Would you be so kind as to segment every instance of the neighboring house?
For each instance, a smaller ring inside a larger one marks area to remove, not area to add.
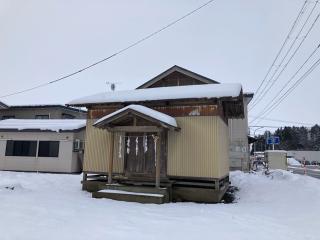
[[[53,120],[15,119],[0,120],[0,170],[50,172],[73,173],[82,172],[83,150],[85,131],[86,120],[81,120],[59,119]]]
[[[244,119],[229,119],[229,124],[228,122],[229,127],[230,141],[230,170],[236,170],[249,171],[249,166],[250,162],[249,160],[250,156],[250,152],[248,140],[248,111],[247,107],[253,97],[253,93],[243,93],[244,105]]]
[[[15,105],[9,106],[0,102],[0,120],[9,119],[13,119],[11,118],[18,119],[86,119],[86,111],[62,105]]]
[[[0,102],[0,110],[3,109],[7,109],[8,107],[8,105],[4,104],[6,103]]]
[[[88,111],[84,165],[83,189],[93,192],[93,197],[104,197],[121,200],[160,203],[174,201],[219,202],[229,186],[229,137],[228,120],[232,118],[244,118],[244,102],[241,84],[222,84],[180,67],[174,66],[134,90],[103,93],[75,100],[68,104],[79,107],[87,107]],[[111,183],[120,183],[116,185]]]

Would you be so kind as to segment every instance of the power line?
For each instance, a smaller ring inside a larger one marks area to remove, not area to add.
[[[286,98],[287,98],[290,93],[303,81],[304,81],[307,76],[313,72],[315,68],[317,68],[320,63],[320,59],[318,59],[306,73],[300,78],[295,83],[292,87],[290,87],[278,102],[274,104],[274,106],[266,113],[263,115],[268,114],[272,111]]]
[[[256,95],[260,92],[259,91],[263,85],[270,73],[272,69],[279,57],[282,51],[290,38],[291,35],[300,19],[307,5],[307,0],[306,0],[302,6],[298,14],[298,15],[294,21],[293,24],[290,29],[285,39],[280,48],[280,49],[276,55],[276,56],[268,70],[264,78],[263,79],[255,92],[255,96]]]
[[[302,122],[292,121],[277,119],[269,118],[261,117],[257,117],[257,119],[261,119],[263,120],[275,122],[288,123],[294,124],[307,125],[314,125],[316,124]]]
[[[291,77],[284,85],[276,94],[274,97],[267,105],[273,105],[273,104],[279,96],[283,91],[289,84],[298,74],[300,71],[307,63],[313,56],[320,47],[320,43],[312,52],[309,56],[299,68]],[[261,115],[265,112],[263,111],[257,116],[263,116]],[[258,117],[253,120],[254,122],[255,120],[260,117]]]
[[[284,56],[281,61],[279,65],[273,74],[270,78],[262,92],[254,104],[250,109],[251,110],[261,102],[262,100],[271,89],[274,85],[273,85],[279,78],[283,72],[284,72],[288,65],[294,57],[304,42],[320,17],[320,12],[317,16],[310,27],[307,32],[303,37],[300,43],[295,50],[283,67],[279,74],[277,75],[275,79],[273,79],[276,74],[280,68],[286,58],[292,49],[303,30],[308,22],[318,3],[318,1],[316,1],[313,8],[312,9],[309,14],[300,30]]]
[[[253,128],[257,127],[257,128],[261,127],[266,128],[281,128],[281,126],[265,126],[259,125],[255,125],[253,126],[249,126],[249,128]]]
[[[57,79],[41,84],[37,85],[33,87],[18,91],[4,95],[0,96],[0,98],[10,97],[11,96],[16,95],[34,90],[40,88],[44,87],[48,85],[56,83],[71,77],[84,71],[89,69],[114,57],[132,48],[149,39],[153,37],[159,33],[169,28],[179,22],[183,20],[203,8],[207,6],[215,0],[210,0],[201,5],[195,9],[189,12],[177,19],[173,21],[159,29],[147,35],[139,40],[124,48],[116,52],[109,56],[82,68],[69,74],[63,76]]]
[[[283,100],[287,98],[290,93],[303,81],[317,68],[320,63],[320,58],[301,76],[281,97],[274,103],[274,104],[270,106],[260,115],[258,116],[261,117],[267,115],[275,109]],[[250,123],[254,122],[257,118],[250,122]]]

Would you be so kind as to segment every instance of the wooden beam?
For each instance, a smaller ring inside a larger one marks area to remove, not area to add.
[[[163,131],[163,129],[158,127],[152,126],[117,126],[119,127],[108,128],[108,131],[113,132],[159,132]]]
[[[161,168],[160,164],[161,156],[161,135],[160,133],[156,141],[157,146],[156,144],[156,147],[157,152],[156,155],[156,167],[155,165],[156,169],[156,188],[160,188],[160,172]]]
[[[113,155],[114,145],[114,132],[111,132],[111,144],[110,153],[109,160],[108,175],[108,184],[111,184],[112,183],[112,179],[113,165],[113,157],[114,153]]]

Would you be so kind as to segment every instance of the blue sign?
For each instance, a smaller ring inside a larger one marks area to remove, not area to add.
[[[268,145],[276,144],[276,145],[280,144],[280,137],[278,136],[271,136],[269,137],[268,137],[266,141]]]

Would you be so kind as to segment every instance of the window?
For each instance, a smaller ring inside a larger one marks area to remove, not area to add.
[[[16,117],[13,115],[6,115],[2,117],[2,120],[10,119],[14,119]]]
[[[16,156],[35,157],[36,155],[37,141],[18,141],[8,140],[6,146],[6,156]]]
[[[36,114],[35,119],[49,119],[49,115],[37,115]]]
[[[59,153],[59,141],[39,141],[39,144],[38,157],[58,157]]]
[[[73,119],[76,117],[70,114],[62,113],[62,119]]]
[[[84,141],[82,141],[79,139],[75,139],[73,143],[73,152],[77,152],[85,150],[84,149]]]

